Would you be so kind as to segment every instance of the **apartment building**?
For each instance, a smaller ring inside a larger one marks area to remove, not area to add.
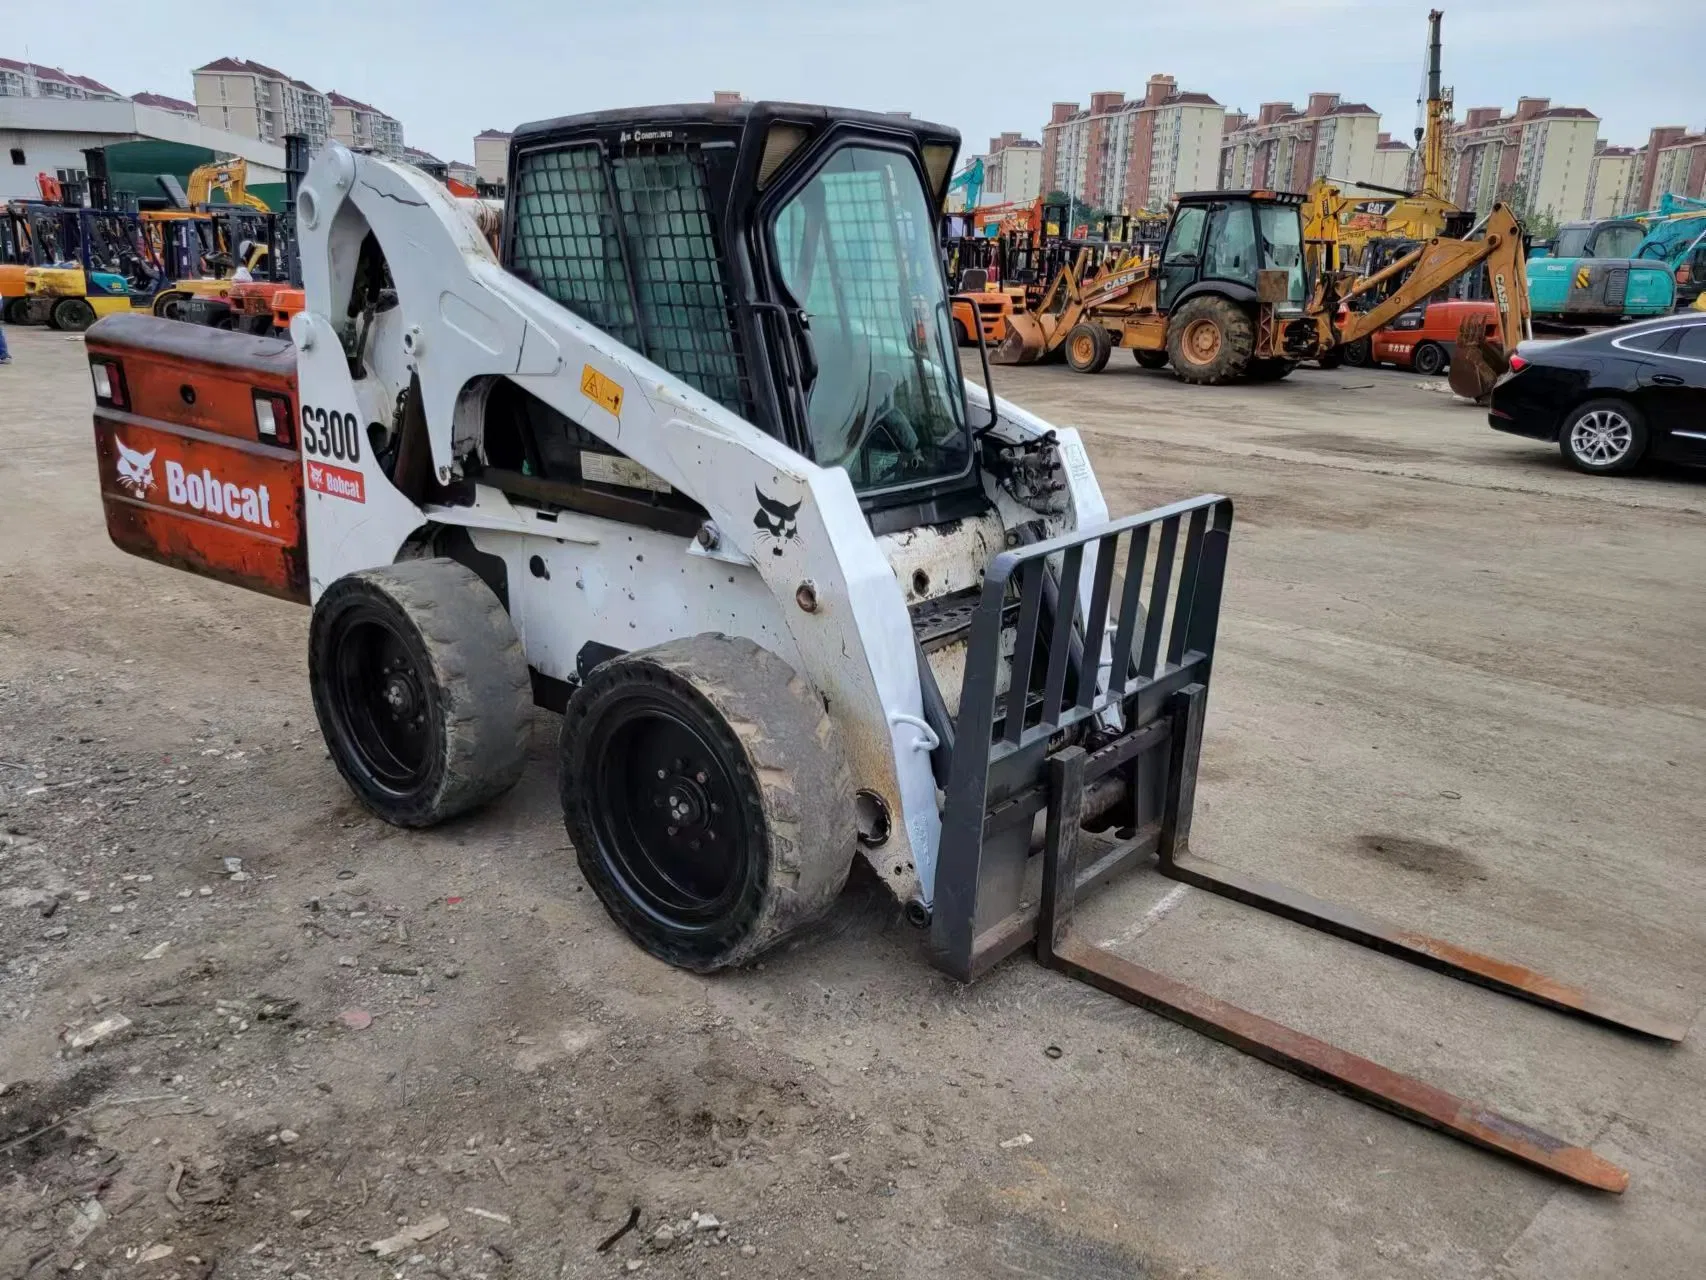
[[[1373,164],[1367,180],[1370,184],[1396,190],[1414,191],[1420,184],[1415,147],[1384,132],[1377,133]]]
[[[1179,91],[1173,76],[1160,74],[1149,77],[1142,97],[1128,101],[1121,91],[1092,93],[1087,111],[1074,102],[1056,102],[1043,132],[1040,171],[1043,192],[1062,191],[1095,207],[1125,212],[1162,208],[1179,191],[1213,188],[1218,170],[1219,143],[1226,109],[1206,93]]]
[[[104,101],[126,101],[126,96],[91,78],[69,74],[61,69],[0,57],[0,97],[17,97]]]
[[[990,140],[989,149],[985,156],[985,176],[982,202],[986,204],[1032,202],[1043,194],[1042,173],[1043,152],[1041,143],[1023,138],[1019,132],[1006,132]]]
[[[1594,157],[1590,163],[1586,197],[1581,210],[1576,216],[1585,219],[1599,219],[1617,217],[1633,211],[1632,200],[1637,153],[1635,148],[1606,145],[1602,140],[1597,145]]]
[[[334,91],[326,95],[329,112],[329,137],[352,149],[368,151],[391,157],[402,157],[406,149],[401,122],[375,107]]]
[[[1459,207],[1485,213],[1503,194],[1521,191],[1524,216],[1546,215],[1562,221],[1579,216],[1588,199],[1590,172],[1595,159],[1599,120],[1591,111],[1580,107],[1553,107],[1546,98],[1519,97],[1515,111],[1507,115],[1498,107],[1470,107],[1463,122],[1453,126],[1446,141],[1448,194]]]
[[[132,95],[131,101],[140,106],[147,106],[199,121],[199,112],[195,103],[167,95],[150,92],[143,92]]]
[[[1706,133],[1680,135],[1659,150],[1653,167],[1652,200],[1655,204],[1664,194],[1698,198],[1706,197]]]
[[[493,129],[487,129],[476,135],[473,141],[474,151],[474,165],[480,183],[497,186],[506,183],[509,148],[512,136],[510,132]]]
[[[267,65],[235,58],[221,58],[194,70],[194,94],[199,118],[204,125],[279,144],[287,134],[298,133],[306,136],[312,148],[320,146],[331,134],[331,108],[326,94]]]
[[[1274,189],[1304,192],[1316,178],[1331,177],[1348,183],[1373,182],[1381,136],[1379,114],[1365,103],[1344,103],[1337,93],[1312,93],[1302,111],[1289,102],[1262,103],[1255,118],[1236,113],[1227,117],[1227,127],[1220,144],[1217,186],[1223,189]]]

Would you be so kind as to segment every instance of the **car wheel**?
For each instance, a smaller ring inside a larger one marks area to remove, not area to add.
[[[1648,437],[1644,419],[1633,405],[1619,399],[1596,399],[1582,404],[1567,417],[1559,433],[1559,446],[1565,460],[1576,469],[1591,473],[1617,473],[1632,470],[1646,453]]]
[[[1424,376],[1437,376],[1449,363],[1447,353],[1438,343],[1424,342],[1415,347],[1412,358],[1414,372]]]

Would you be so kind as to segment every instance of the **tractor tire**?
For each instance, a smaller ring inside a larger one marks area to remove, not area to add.
[[[1134,349],[1133,354],[1137,364],[1144,369],[1153,370],[1160,370],[1166,368],[1168,361],[1168,356],[1165,350]]]
[[[1079,323],[1068,333],[1065,346],[1067,364],[1076,372],[1090,374],[1099,373],[1106,365],[1111,353],[1111,342],[1105,329],[1098,325],[1090,323]]]
[[[1275,382],[1285,379],[1296,369],[1298,362],[1281,358],[1261,358],[1250,360],[1247,376],[1251,383],[1264,383]]]
[[[1185,382],[1204,385],[1220,385],[1236,381],[1245,376],[1251,363],[1255,337],[1251,317],[1236,303],[1220,296],[1199,296],[1186,302],[1170,316],[1167,331],[1167,347],[1169,360],[1177,376]]]
[[[1417,346],[1412,354],[1412,369],[1419,375],[1431,377],[1437,376],[1445,369],[1449,362],[1449,356],[1445,348],[1435,342],[1423,342]]]
[[[704,973],[749,962],[822,914],[840,893],[850,869],[857,833],[853,791],[839,735],[820,694],[783,660],[749,640],[705,633],[616,657],[597,666],[572,697],[562,723],[560,785],[564,818],[581,870],[614,921],[646,952],[674,966]]]
[[[1372,367],[1375,363],[1372,353],[1371,340],[1365,337],[1343,345],[1340,349],[1342,353],[1342,362],[1345,366],[1359,368]]]
[[[94,308],[85,298],[63,298],[53,304],[48,314],[48,327],[58,331],[81,333],[93,325],[97,317]]]
[[[28,323],[28,315],[30,308],[30,303],[28,297],[14,297],[5,301],[2,317],[5,323],[13,325],[23,325]]]
[[[1338,368],[1344,364],[1344,353],[1342,347],[1333,347],[1318,357],[1316,362],[1319,368],[1326,370],[1330,370]]]
[[[495,593],[470,569],[452,560],[432,557],[354,573],[332,582],[315,606],[310,626],[309,675],[316,716],[333,761],[359,801],[379,818],[401,827],[427,827],[485,804],[510,790],[522,774],[530,733],[532,702],[528,666],[515,628]]]

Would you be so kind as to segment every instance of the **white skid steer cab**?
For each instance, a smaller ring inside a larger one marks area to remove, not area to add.
[[[831,909],[859,855],[929,934],[934,963],[967,981],[1030,944],[1046,963],[1318,1081],[1557,1174],[1617,1191],[1628,1176],[1593,1154],[1127,963],[1070,933],[1073,901],[1137,863],[1451,974],[1653,1036],[1680,1038],[1680,1029],[1500,962],[1188,857],[1187,843],[1233,506],[1214,495],[1111,521],[1082,443],[962,377],[936,233],[958,135],[911,119],[784,103],[608,111],[525,126],[513,138],[499,261],[471,211],[417,169],[327,145],[292,182],[306,305],[283,341],[143,317],[109,317],[88,332],[101,489],[111,538],[133,554],[311,605],[309,670],[316,713],[336,767],[364,806],[392,824],[423,827],[503,797],[522,772],[535,703],[562,712],[559,769],[564,815],[583,873],[616,923],[648,953],[701,972],[742,964]]]

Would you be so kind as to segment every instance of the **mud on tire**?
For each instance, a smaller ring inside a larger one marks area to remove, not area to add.
[[[843,888],[854,853],[856,833],[852,787],[838,731],[817,691],[780,658],[746,639],[707,633],[620,656],[596,667],[570,701],[561,730],[560,785],[565,822],[583,873],[610,915],[641,948],[672,965],[705,972],[746,963],[820,915]]]
[[[1243,308],[1225,298],[1217,296],[1201,296],[1188,300],[1171,315],[1167,331],[1167,349],[1170,362],[1176,374],[1187,383],[1218,385],[1238,380],[1246,374],[1254,348],[1254,329],[1250,318]]]
[[[525,764],[532,710],[529,673],[519,637],[497,596],[472,570],[452,560],[433,557],[354,573],[334,581],[316,603],[310,628],[309,673],[316,715],[335,765],[363,805],[385,821],[405,827],[427,827],[495,799],[516,784]]]

